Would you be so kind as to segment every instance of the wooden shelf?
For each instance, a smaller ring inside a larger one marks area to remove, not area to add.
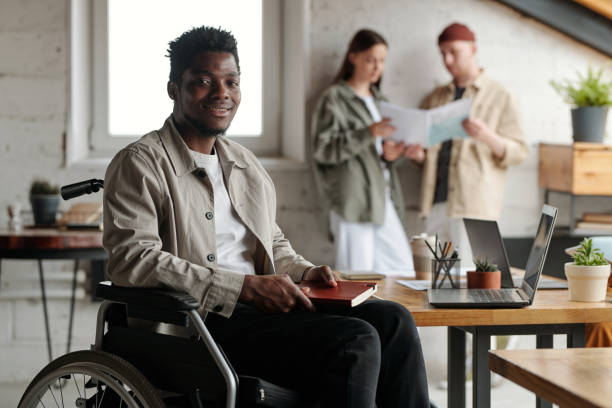
[[[612,196],[612,145],[608,145],[592,143],[575,143],[571,145],[565,145],[541,143],[539,147],[539,186],[548,190],[569,193],[576,195]]]

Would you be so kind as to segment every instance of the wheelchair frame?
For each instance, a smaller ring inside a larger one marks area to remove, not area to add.
[[[145,295],[153,294],[157,297],[167,297],[174,301],[176,309],[161,309],[160,312],[178,312],[187,316],[193,324],[224,378],[226,383],[226,408],[232,408],[236,405],[238,380],[230,365],[210,334],[197,310],[200,304],[192,297],[184,293],[152,289],[142,289],[113,287],[109,281],[98,283],[97,295],[105,299],[98,310],[96,327],[95,342],[91,350],[98,351],[104,351],[102,346],[107,320],[107,312],[112,305],[117,303],[127,305],[133,304],[126,297],[136,295],[150,304],[151,300]]]

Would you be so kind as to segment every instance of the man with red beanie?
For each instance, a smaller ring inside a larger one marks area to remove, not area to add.
[[[452,241],[459,249],[463,265],[471,265],[472,257],[461,217],[498,219],[502,206],[507,166],[520,163],[526,157],[527,149],[519,122],[519,115],[514,99],[499,83],[490,78],[478,64],[476,56],[477,50],[474,33],[464,24],[454,23],[444,29],[437,39],[444,65],[453,78],[450,83],[436,88],[426,96],[420,107],[424,109],[431,109],[462,98],[470,98],[472,102],[470,115],[463,123],[463,128],[470,137],[466,139],[455,139],[430,147],[426,151],[419,145],[407,147],[406,156],[424,167],[421,191],[421,216],[426,217],[425,228],[428,233],[437,235],[443,240]]]

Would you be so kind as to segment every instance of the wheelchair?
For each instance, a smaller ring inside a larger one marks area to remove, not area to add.
[[[76,407],[80,408],[121,407],[137,408],[180,407],[200,408],[205,407],[263,407],[296,408],[317,407],[318,403],[302,393],[279,386],[256,377],[238,375],[221,349],[214,341],[198,311],[200,306],[197,300],[188,294],[171,290],[118,287],[107,281],[97,284],[95,295],[103,300],[97,315],[95,341],[90,350],[75,351],[55,359],[39,372],[26,389],[19,403],[18,408],[44,407]],[[194,329],[198,335],[190,338],[158,333],[128,324],[129,319],[157,323],[166,323]],[[103,189],[103,180],[93,179],[62,187],[62,198],[68,199]]]

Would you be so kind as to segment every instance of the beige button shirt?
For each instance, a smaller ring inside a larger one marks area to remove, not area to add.
[[[203,169],[199,169],[170,117],[161,129],[150,133],[121,150],[110,163],[105,176],[103,244],[109,255],[108,272],[113,283],[123,286],[168,287],[187,292],[199,300],[202,306],[201,312],[210,311],[229,317],[232,313],[242,288],[244,274],[218,267],[215,234],[214,199],[212,185]],[[215,146],[232,206],[244,224],[258,239],[253,257],[256,274],[288,274],[296,282],[300,281],[305,271],[313,266],[294,251],[276,223],[276,198],[273,182],[255,156],[245,148],[225,137],[218,137]]]
[[[448,217],[470,217],[495,219],[499,217],[502,208],[505,185],[506,171],[509,165],[519,164],[526,157],[527,148],[520,125],[517,106],[510,94],[496,81],[481,73],[472,85],[467,87],[462,98],[472,98],[471,117],[482,120],[503,139],[505,146],[505,156],[501,159],[496,158],[487,144],[470,138],[453,140],[452,145],[448,179],[447,213]],[[421,216],[427,216],[432,208],[436,182],[437,162],[440,144],[428,148],[423,168],[423,178],[421,188]],[[455,85],[451,83],[437,88],[428,95],[421,104],[421,108],[429,109],[446,104],[454,100]]]

